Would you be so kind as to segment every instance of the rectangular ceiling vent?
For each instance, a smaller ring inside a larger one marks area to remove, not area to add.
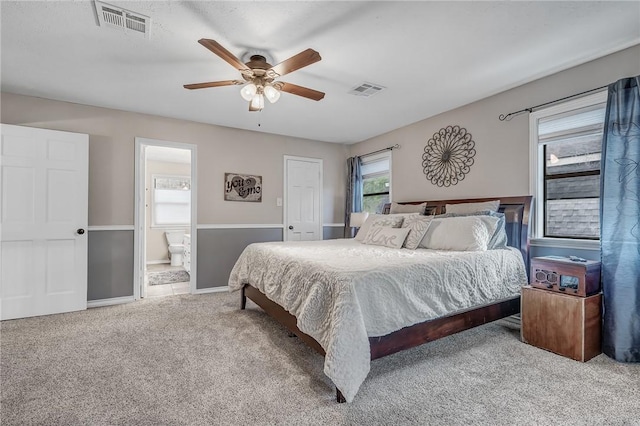
[[[358,86],[350,90],[348,93],[354,95],[358,96],[369,97],[374,95],[380,92],[386,88],[386,87],[376,84],[364,82]]]
[[[122,30],[127,33],[135,34],[149,38],[150,34],[151,18],[141,14],[125,9],[95,0],[95,5],[100,26],[115,28]]]

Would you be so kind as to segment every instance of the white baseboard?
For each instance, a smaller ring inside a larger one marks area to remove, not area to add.
[[[123,297],[117,297],[105,299],[93,300],[87,302],[87,308],[93,308],[113,305],[127,303],[134,302],[134,296],[125,296]]]
[[[93,300],[87,302],[87,308],[94,308],[114,305],[128,303],[135,301],[133,296],[125,296],[123,297],[117,297],[105,299]],[[196,291],[192,294],[202,294],[224,292],[229,292],[229,286],[220,286],[218,287],[213,287],[200,289],[196,289]]]
[[[208,288],[196,289],[194,293],[192,294],[202,294],[211,293],[224,292],[228,292],[230,287],[226,286],[220,286],[218,287],[212,287]]]

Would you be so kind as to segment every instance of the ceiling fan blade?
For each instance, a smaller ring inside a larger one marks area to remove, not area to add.
[[[202,39],[198,40],[199,43],[208,49],[212,52],[220,57],[231,65],[235,68],[241,71],[245,70],[249,70],[245,64],[241,62],[238,58],[214,40],[208,39]]]
[[[272,67],[269,71],[271,71],[279,76],[282,76],[312,64],[321,60],[320,54],[316,51],[312,49],[308,49]]]
[[[227,81],[204,82],[206,83],[188,84],[183,86],[184,88],[189,89],[199,89],[204,88],[217,87],[233,85],[238,85],[245,84],[245,82],[238,80],[226,80]]]
[[[278,88],[282,91],[286,92],[313,100],[318,101],[324,98],[325,93],[308,88],[289,83],[279,82],[280,87]]]

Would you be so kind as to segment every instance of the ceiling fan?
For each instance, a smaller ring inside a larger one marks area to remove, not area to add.
[[[312,49],[307,49],[274,66],[268,63],[264,56],[256,54],[251,56],[249,62],[243,63],[235,56],[215,41],[210,39],[199,39],[199,43],[240,71],[244,80],[228,80],[183,85],[187,89],[196,89],[234,85],[244,85],[240,92],[243,99],[249,101],[249,111],[261,111],[264,107],[265,96],[269,102],[274,103],[278,100],[282,91],[317,101],[323,99],[325,94],[319,91],[289,83],[274,80],[282,76],[312,64],[321,60],[319,53]]]

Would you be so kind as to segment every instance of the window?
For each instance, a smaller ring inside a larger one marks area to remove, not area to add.
[[[191,189],[190,177],[184,176],[166,176],[154,175],[152,178],[153,183],[152,198],[152,226],[190,225],[190,211]]]
[[[390,187],[391,175],[390,171],[391,159],[391,152],[385,152],[380,154],[369,156],[363,158],[361,167],[363,183],[363,211],[371,213],[381,213],[385,204],[390,202]]]
[[[532,192],[536,198],[536,213],[534,225],[534,237],[543,238],[595,240],[599,239],[600,228],[599,217],[600,173],[601,150],[606,103],[606,92],[602,92],[537,111],[531,114],[532,146],[532,181],[534,185]]]

